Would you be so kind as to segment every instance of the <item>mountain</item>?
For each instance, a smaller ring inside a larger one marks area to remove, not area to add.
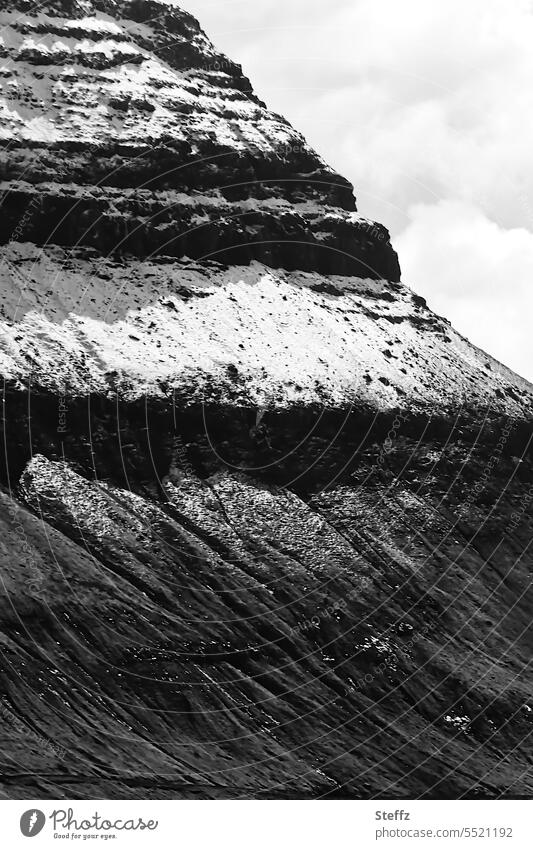
[[[1,67],[0,372],[3,378],[2,458],[0,462],[1,673],[2,767],[0,791],[4,798],[529,798],[533,790],[531,737],[533,731],[532,610],[533,387],[460,336],[401,281],[400,267],[386,228],[359,215],[351,185],[312,150],[302,136],[258,99],[240,67],[216,51],[194,18],[169,0],[61,0],[35,5],[27,0],[0,1]]]

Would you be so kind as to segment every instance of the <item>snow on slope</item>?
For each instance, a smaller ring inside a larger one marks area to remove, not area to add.
[[[370,275],[375,278],[399,279],[399,265],[386,228],[357,217],[352,185],[323,161],[284,118],[269,111],[254,93],[240,66],[218,53],[193,17],[168,2],[125,2],[97,0],[70,9],[70,19],[63,4],[52,1],[33,11],[21,0],[13,8],[0,0],[0,187],[3,193],[0,244],[10,241],[31,205],[24,229],[25,241],[71,245],[80,242],[107,253],[123,250],[136,254],[159,253],[199,257],[238,248],[241,256],[223,260],[244,263],[253,258],[274,267],[284,267]]]
[[[125,397],[181,395],[186,404],[202,399],[285,407],[292,404],[344,405],[354,402],[382,409],[402,407],[448,410],[463,403],[523,413],[531,407],[529,386],[472,346],[426,309],[424,302],[398,283],[400,269],[385,228],[358,216],[351,185],[327,166],[285,119],[266,110],[239,66],[219,54],[193,18],[174,4],[91,0],[66,12],[62,3],[51,2],[34,11],[21,2],[12,7],[0,0],[0,109],[4,109],[0,133],[7,144],[0,150],[0,186],[4,190],[0,228],[0,371],[7,379],[73,394],[119,390]],[[207,255],[232,265],[201,262]]]

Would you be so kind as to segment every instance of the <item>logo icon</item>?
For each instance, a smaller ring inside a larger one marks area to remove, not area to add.
[[[46,818],[43,812],[37,809],[30,809],[23,814],[20,819],[20,830],[25,837],[33,837],[39,834],[45,825]]]

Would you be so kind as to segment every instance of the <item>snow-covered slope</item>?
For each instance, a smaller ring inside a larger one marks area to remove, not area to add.
[[[312,404],[343,407],[352,403],[383,410],[405,407],[446,415],[461,405],[523,415],[531,411],[532,398],[529,385],[457,334],[446,321],[432,314],[423,300],[399,283],[329,275],[326,279],[310,272],[273,271],[256,262],[244,267],[155,259],[118,261],[84,252],[24,244],[5,247],[0,275],[0,369],[5,378],[79,396],[92,392],[118,392],[124,398],[179,396],[186,404],[202,401],[269,407]]]
[[[111,0],[45,3],[34,12],[31,2],[0,3],[0,144],[0,190],[4,192],[0,241],[23,240],[94,246],[105,253],[161,254],[246,262],[255,257],[272,266],[399,278],[399,265],[385,228],[358,217],[350,184],[328,167],[284,119],[268,111],[253,93],[239,66],[217,53],[192,17],[170,2],[115,2]]]
[[[518,412],[530,410],[529,387],[457,335],[399,281],[399,266],[385,228],[358,215],[350,184],[332,171],[284,119],[272,113],[257,99],[239,67],[215,50],[193,17],[169,2],[96,2],[0,5],[1,75],[0,173],[3,193],[0,226],[0,368],[5,378],[78,394],[119,390],[126,397],[190,393],[191,398],[263,405],[363,403],[381,409],[402,406],[448,410],[460,402]]]

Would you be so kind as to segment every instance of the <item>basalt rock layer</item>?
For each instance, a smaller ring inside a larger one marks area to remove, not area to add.
[[[399,279],[399,267],[386,230],[358,216],[350,184],[330,169],[284,119],[269,112],[254,95],[240,68],[216,52],[191,16],[167,2],[74,2],[43,5],[34,14],[31,3],[0,3],[2,32],[0,50],[2,93],[0,176],[4,195],[0,242],[6,242],[21,227],[17,240],[94,247],[103,253],[189,257],[241,264],[257,259],[273,267]],[[30,205],[33,213],[24,222],[24,214]]]
[[[399,264],[385,228],[358,215],[350,184],[331,170],[284,119],[267,111],[239,67],[216,51],[193,18],[171,2],[95,0],[34,4],[0,1],[0,73],[2,213],[0,224],[0,369],[3,379],[2,458],[0,462],[0,715],[2,746],[0,793],[6,798],[410,798],[530,796],[532,791],[531,556],[533,393],[531,385],[470,344],[400,281]]]

